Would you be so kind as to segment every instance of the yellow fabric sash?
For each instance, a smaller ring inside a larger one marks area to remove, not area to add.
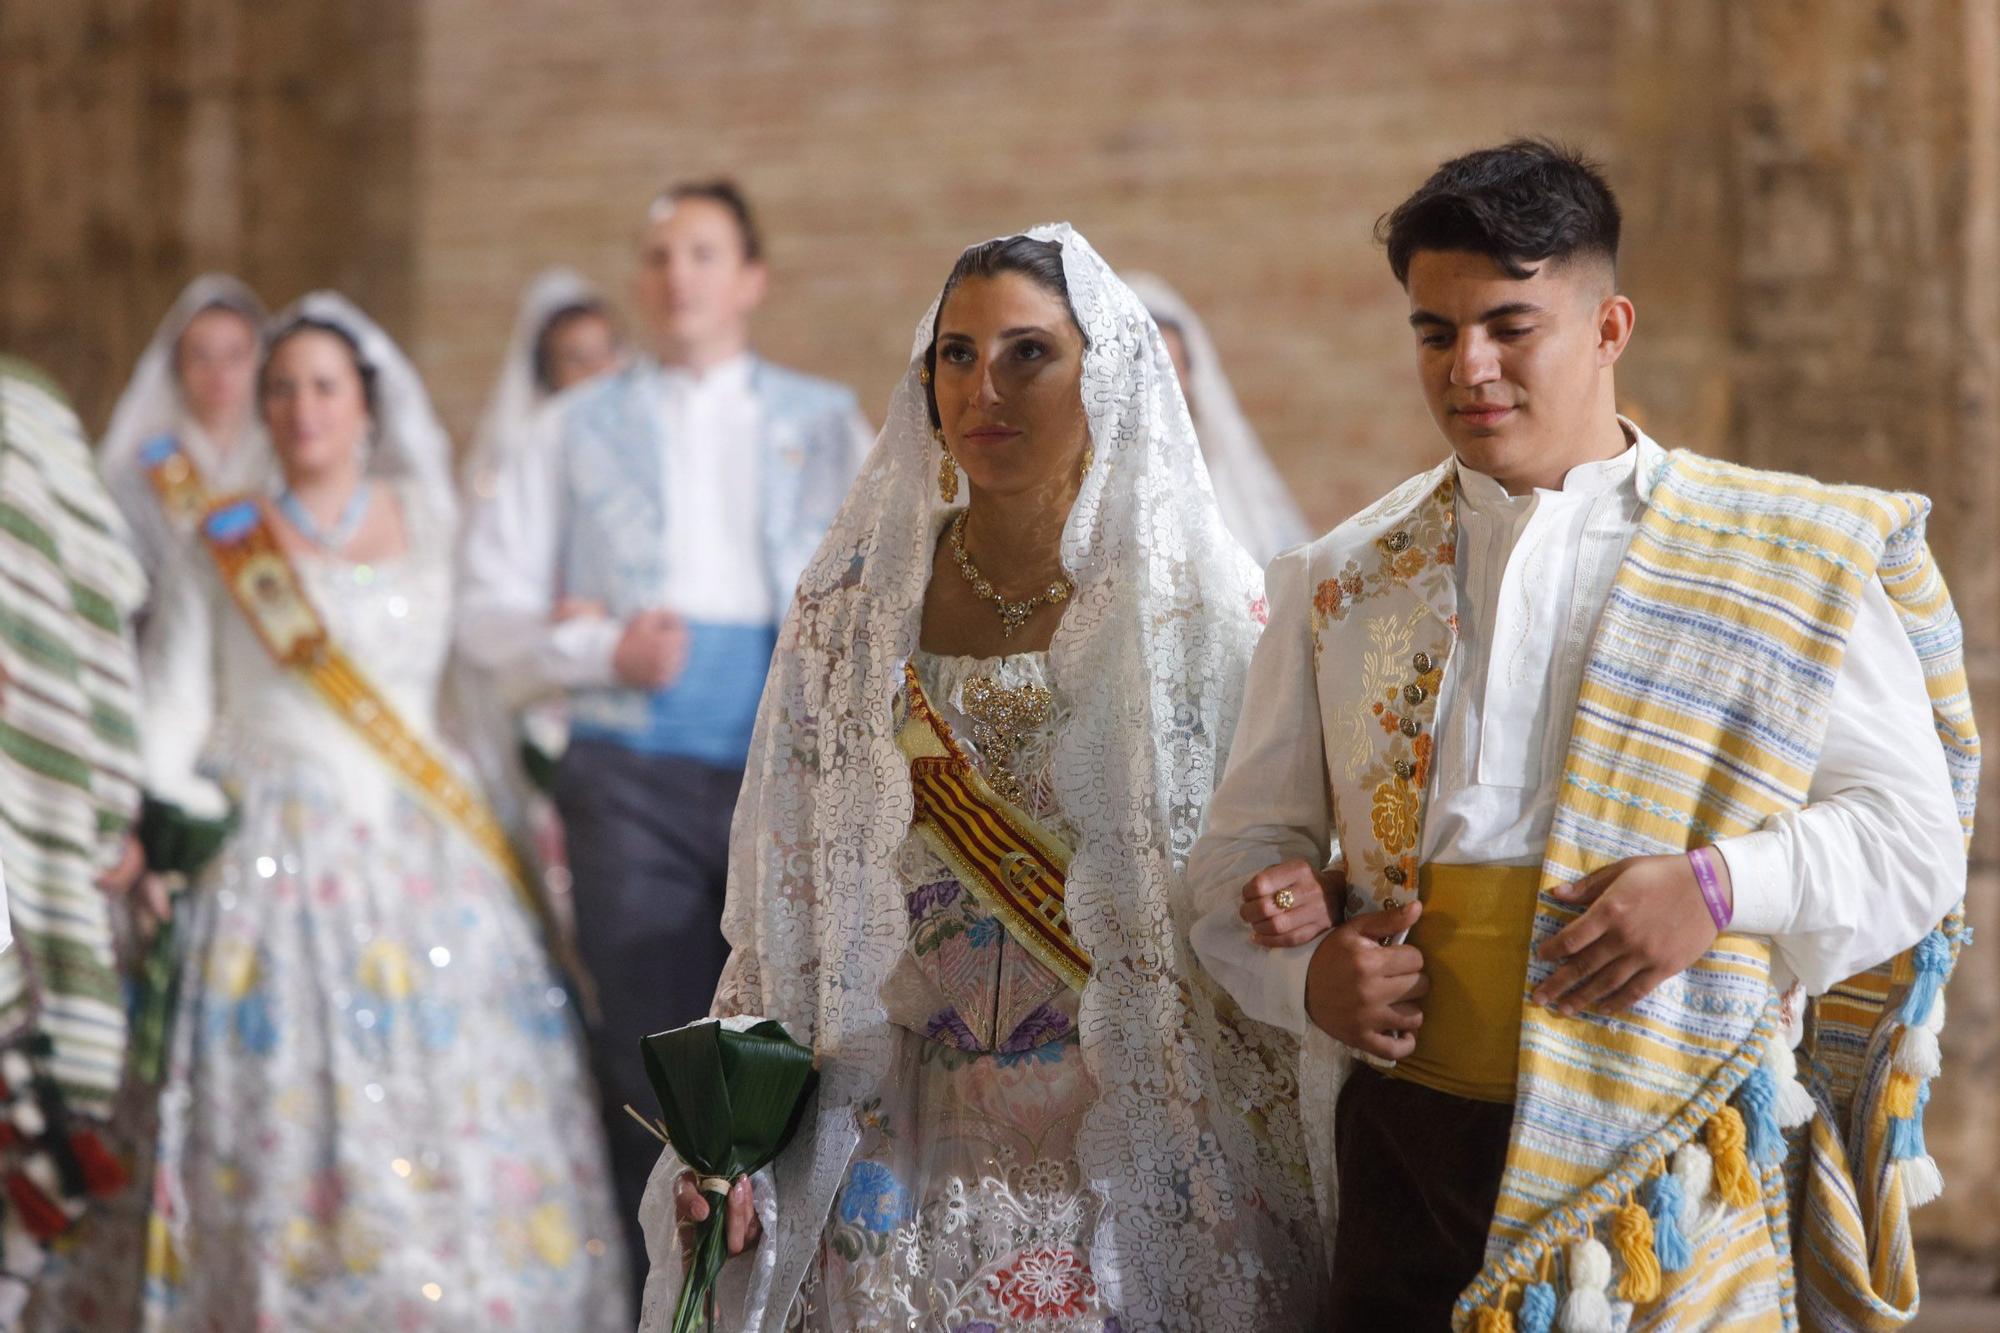
[[[334,642],[272,531],[257,500],[237,498],[215,505],[201,521],[200,536],[221,573],[223,584],[274,660],[308,685],[411,787],[456,824],[507,874],[532,910],[539,907],[526,870],[504,830],[479,795],[436,754]]]
[[[172,526],[182,532],[200,520],[209,508],[211,501],[209,490],[184,450],[171,440],[157,442],[165,447],[148,450],[142,457],[146,476]]]
[[[957,744],[947,723],[932,711],[913,667],[905,665],[908,714],[896,742],[909,761],[915,801],[914,827],[967,891],[996,916],[1012,937],[1074,989],[1081,992],[1091,972],[1091,961],[1075,939],[1063,904],[1070,851],[1030,816],[998,794]]]
[[[1540,866],[1424,865],[1418,874],[1423,911],[1407,942],[1421,950],[1431,989],[1422,1002],[1423,1023],[1417,1033],[1415,1050],[1389,1070],[1391,1075],[1460,1097],[1510,1105],[1515,1100],[1523,993],[1521,982],[1533,934]]]

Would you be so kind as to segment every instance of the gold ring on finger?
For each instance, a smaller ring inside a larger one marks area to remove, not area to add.
[[[1279,889],[1274,896],[1274,902],[1279,911],[1289,911],[1295,906],[1296,898],[1294,891],[1289,888]]]

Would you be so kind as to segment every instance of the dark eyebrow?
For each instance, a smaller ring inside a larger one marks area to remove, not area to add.
[[[1531,302],[1517,301],[1493,307],[1483,312],[1476,322],[1483,323],[1508,317],[1526,315],[1539,315],[1547,312],[1545,308]],[[1452,322],[1433,312],[1420,309],[1410,314],[1409,323],[1413,326],[1433,325],[1448,328],[1455,327]]]
[[[1003,330],[998,336],[1004,340],[1028,335],[1051,336],[1046,329],[1038,326],[1020,326]],[[973,341],[972,335],[960,331],[950,330],[941,332],[938,336],[940,340],[951,338]]]

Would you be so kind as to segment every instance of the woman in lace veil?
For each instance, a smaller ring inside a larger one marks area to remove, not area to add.
[[[732,1226],[760,1231],[752,1253],[725,1265],[722,1303],[727,1327],[845,1329],[1255,1330],[1303,1325],[1316,1307],[1317,1251],[1288,1041],[1241,1018],[1195,968],[1179,876],[1222,762],[1262,604],[1258,572],[1223,526],[1162,341],[1143,307],[1078,233],[1054,225],[969,249],[922,323],[879,441],[793,603],[764,699],[734,828],[725,929],[734,948],[714,1012],[776,1018],[819,1055],[818,1103],[784,1156],[731,1194]],[[911,753],[929,734],[967,761],[993,798],[1069,855],[1062,910],[1084,974],[1073,978],[945,857],[916,800]],[[643,1328],[667,1328],[681,1279],[675,1215],[705,1216],[671,1150],[655,1171],[644,1214],[652,1263]]]
[[[259,332],[266,314],[249,287],[231,276],[210,273],[198,277],[183,290],[154,333],[116,405],[98,451],[98,463],[109,490],[130,524],[137,553],[149,579],[158,580],[165,565],[177,559],[198,511],[198,502],[180,507],[153,479],[160,466],[184,466],[200,493],[217,495],[259,487],[270,472],[269,450],[253,402]]]
[[[625,355],[611,311],[598,290],[572,268],[554,267],[539,273],[525,290],[501,365],[464,465],[463,493],[473,512],[492,501],[496,479],[525,446],[535,419],[556,394],[619,366]],[[568,743],[567,712],[561,697],[515,698],[498,674],[480,669],[462,656],[455,660],[448,704],[451,725],[488,788],[549,872],[544,883],[553,901],[567,890],[560,828],[553,806],[543,789]],[[558,617],[604,614],[600,608],[568,603],[557,608]],[[476,555],[469,542],[460,555],[469,563]]]
[[[1175,363],[1225,523],[1261,566],[1281,552],[1314,536],[1240,406],[1205,324],[1175,289],[1151,273],[1129,274],[1128,281],[1160,328]]]
[[[524,293],[502,362],[466,460],[467,489],[475,503],[491,493],[492,479],[518,450],[533,417],[556,393],[614,368],[624,357],[614,321],[600,292],[572,268],[554,267],[537,274]]]
[[[142,732],[148,795],[210,818],[233,808],[234,826],[218,852],[174,901],[178,993],[154,1122],[132,1126],[140,1169],[132,1208],[90,1219],[66,1280],[46,1294],[37,1328],[161,1331],[236,1327],[447,1330],[503,1326],[603,1333],[630,1327],[623,1266],[579,1032],[506,837],[438,725],[438,699],[450,642],[456,508],[449,442],[411,365],[373,322],[341,297],[316,292],[277,320],[267,340],[258,393],[278,464],[270,494],[218,499],[162,591],[142,639]]]

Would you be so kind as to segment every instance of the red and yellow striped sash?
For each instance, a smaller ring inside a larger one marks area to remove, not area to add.
[[[915,802],[914,823],[919,833],[959,880],[1024,948],[1076,990],[1082,990],[1091,972],[1091,961],[1075,939],[1065,908],[1066,875],[1071,852],[1030,816],[995,791],[957,743],[947,723],[932,711],[913,667],[905,665],[908,716],[896,740],[910,763]]]

